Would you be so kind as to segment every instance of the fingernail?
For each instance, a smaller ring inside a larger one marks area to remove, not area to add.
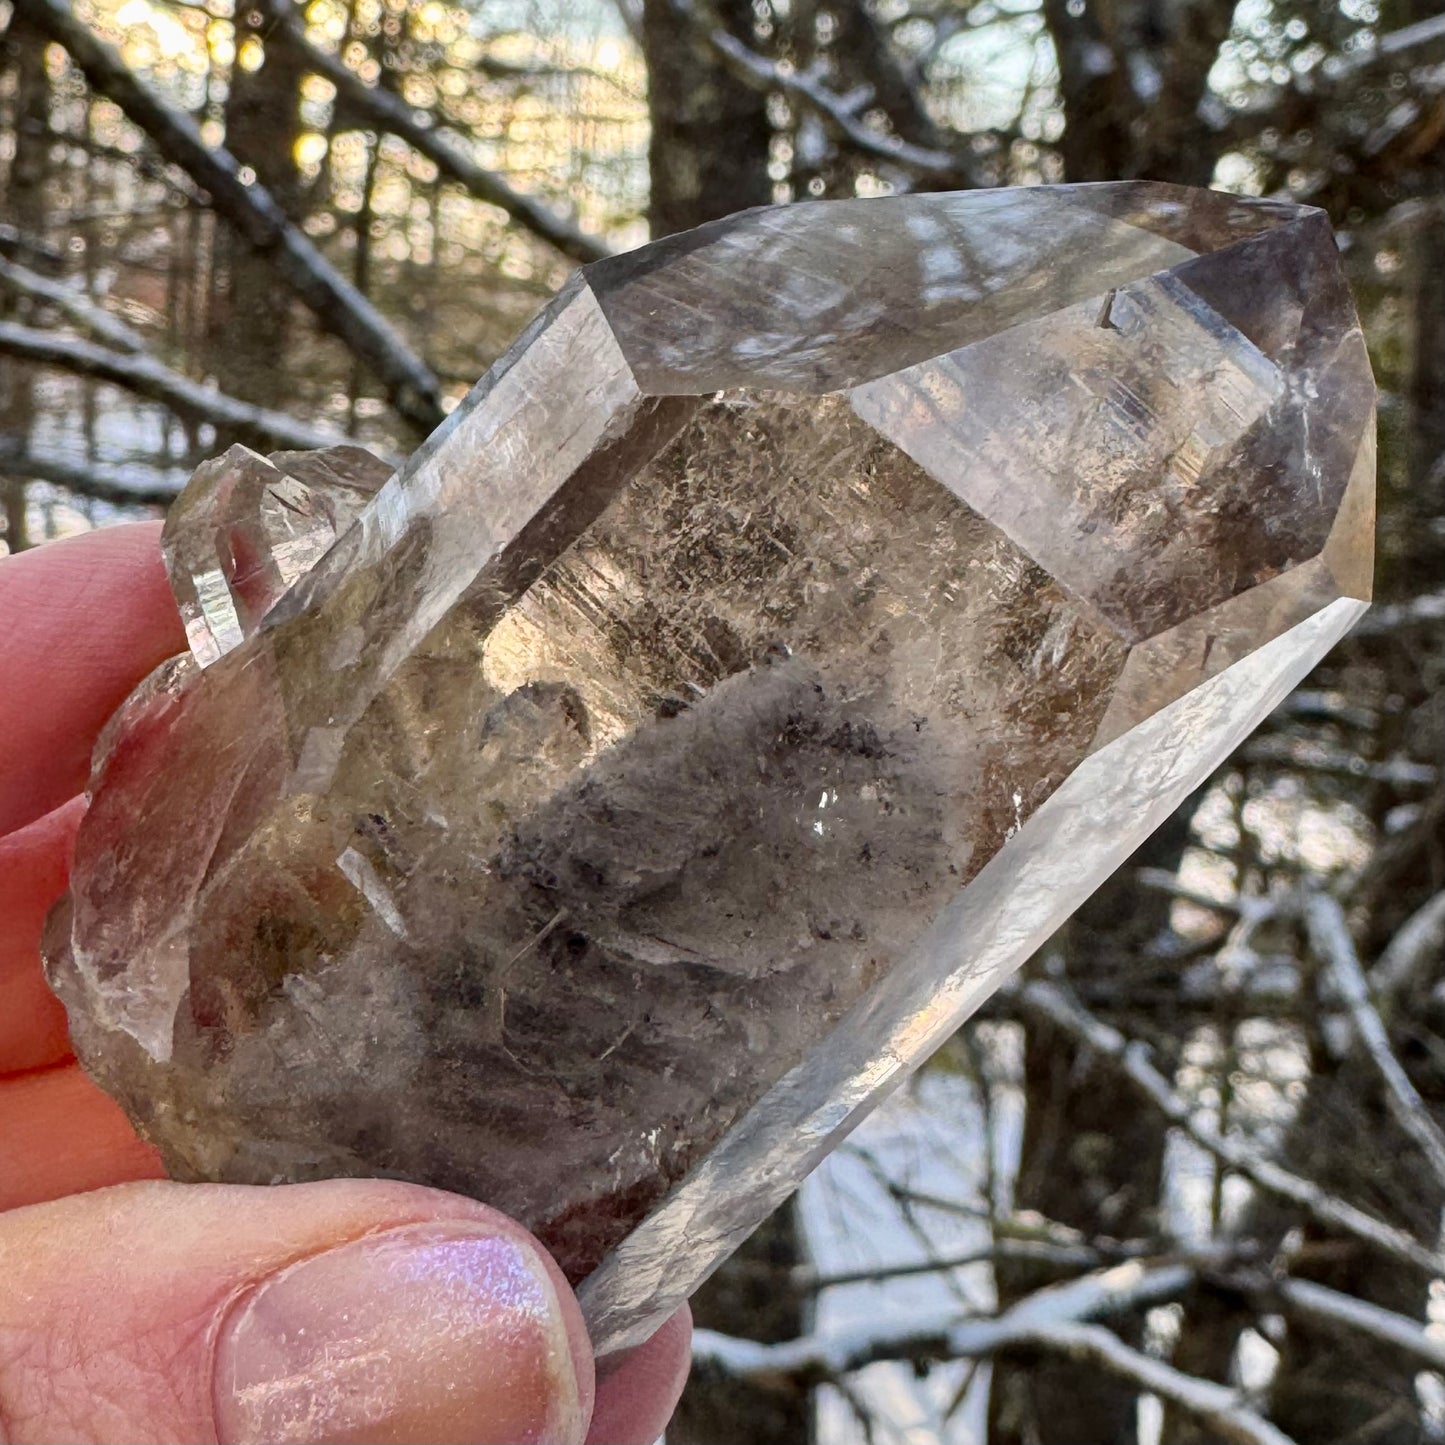
[[[525,1243],[480,1225],[451,1223],[409,1226],[360,1239],[300,1261],[259,1284],[238,1303],[223,1327],[216,1354],[216,1424],[221,1445],[356,1442],[445,1445],[579,1445],[587,1428],[577,1365],[556,1291],[540,1258]]]

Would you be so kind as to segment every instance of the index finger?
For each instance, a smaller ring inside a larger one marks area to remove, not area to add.
[[[159,549],[160,523],[135,523],[101,529],[0,560],[0,836],[34,821],[79,792],[86,782],[92,746],[102,726],[135,684],[160,662],[186,647],[183,627],[164,572]]]

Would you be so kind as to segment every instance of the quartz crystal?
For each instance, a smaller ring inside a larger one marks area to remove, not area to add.
[[[582,269],[397,476],[355,449],[268,461],[240,448],[201,468],[167,523],[166,556],[194,649],[142,683],[101,739],[69,897],[51,920],[47,959],[86,1068],[121,1101],[177,1178],[263,1182],[366,1173],[410,1178],[487,1199],[533,1228],[577,1282],[599,1348],[635,1343],[888,1091],[920,1063],[1254,727],[1364,609],[1372,566],[1374,385],[1327,219],[1312,209],[1143,182],[808,204],[749,212]]]
[[[239,445],[199,468],[171,509],[165,534],[167,566],[193,655],[203,667],[241,643],[294,582],[307,572],[359,515],[393,471],[361,447],[340,446],[321,452],[277,453],[268,460]]]

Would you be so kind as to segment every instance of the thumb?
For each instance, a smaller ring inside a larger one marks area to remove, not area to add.
[[[521,1227],[485,1206],[438,1191],[387,1181],[351,1180],[274,1188],[156,1183],[124,1185],[0,1214],[0,1445],[62,1440],[78,1442],[452,1442],[565,1445],[584,1440],[593,1397],[591,1352],[576,1302],[553,1262]]]

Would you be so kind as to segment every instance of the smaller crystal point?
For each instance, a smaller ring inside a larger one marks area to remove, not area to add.
[[[393,470],[361,447],[342,445],[315,452],[277,452],[268,459],[239,444],[200,466],[170,511],[162,535],[163,552],[193,653],[200,666],[208,666],[245,640],[288,588],[306,573],[360,514]]]

